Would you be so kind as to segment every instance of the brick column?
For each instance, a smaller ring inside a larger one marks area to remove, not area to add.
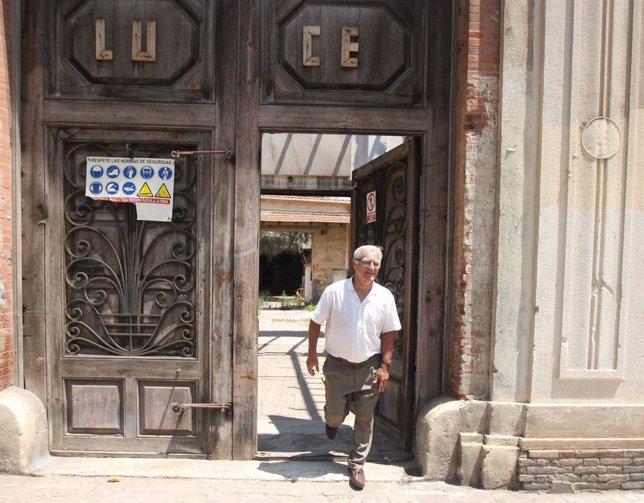
[[[451,317],[449,352],[449,391],[456,397],[488,398],[490,389],[491,342],[496,221],[495,206],[497,171],[497,121],[499,82],[499,52],[500,0],[460,0],[459,6],[456,72],[455,135],[455,170],[453,180],[453,253]]]
[[[0,390],[14,384],[15,359],[14,338],[13,260],[12,177],[12,121],[10,77],[9,67],[11,26],[11,0],[3,0],[0,4],[2,11],[0,17]]]

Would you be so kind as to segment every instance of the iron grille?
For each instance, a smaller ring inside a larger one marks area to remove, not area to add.
[[[65,354],[70,355],[172,356],[195,357],[195,343],[196,199],[196,161],[191,157],[178,158],[175,163],[175,186],[172,222],[137,221],[135,204],[92,200],[85,196],[86,156],[127,157],[123,151],[108,145],[67,145],[64,161],[65,227],[64,245],[65,253],[66,306]],[[136,157],[170,158],[170,154],[177,146],[138,146]]]

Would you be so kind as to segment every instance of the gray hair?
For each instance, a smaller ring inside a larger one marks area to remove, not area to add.
[[[383,255],[382,248],[378,246],[372,245],[364,245],[359,247],[354,251],[353,258],[356,260],[361,260],[365,254],[372,253],[376,253],[381,262]]]

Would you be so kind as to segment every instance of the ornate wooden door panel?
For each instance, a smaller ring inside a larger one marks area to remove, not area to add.
[[[172,222],[138,221],[134,204],[92,200],[85,196],[86,156],[171,158],[171,150],[196,149],[196,144],[175,144],[168,133],[155,133],[154,140],[141,133],[111,133],[113,141],[106,141],[106,132],[83,131],[74,133],[74,139],[61,139],[52,158],[51,193],[51,290],[64,285],[60,295],[52,298],[51,365],[53,451],[131,452],[161,454],[206,452],[207,439],[203,413],[194,409],[175,410],[174,404],[209,402],[208,381],[204,372],[207,355],[206,333],[209,321],[206,309],[208,236],[209,220],[197,207],[209,182],[209,175],[199,169],[194,157],[179,157],[175,164],[175,187]],[[115,140],[118,135],[131,142]]]
[[[377,281],[394,294],[403,329],[397,335],[389,384],[378,403],[377,416],[380,425],[393,432],[399,438],[401,448],[410,449],[416,412],[414,408],[414,390],[416,323],[415,293],[417,288],[418,192],[419,188],[417,142],[408,138],[404,144],[354,171],[353,175],[352,218],[354,229],[354,249],[364,244],[373,244],[383,247],[383,260]]]
[[[151,455],[191,455],[224,458],[232,457],[232,414],[210,409],[176,408],[173,404],[224,403],[232,402],[231,366],[232,324],[233,216],[234,170],[231,162],[214,157],[177,157],[172,222],[138,221],[134,204],[97,201],[85,197],[86,156],[170,158],[173,150],[206,150],[225,147],[235,151],[235,73],[237,22],[236,4],[228,0],[27,0],[23,10],[23,164],[24,241],[25,382],[47,404],[52,452]]]

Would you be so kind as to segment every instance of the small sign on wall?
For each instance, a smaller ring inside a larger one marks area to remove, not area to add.
[[[366,194],[366,223],[371,223],[376,221],[376,191],[372,191]]]
[[[138,220],[165,221],[171,221],[172,216],[175,166],[174,159],[123,158],[115,157],[91,157],[87,156],[86,187],[86,196],[98,200],[107,200],[115,202],[130,202],[136,204]]]

